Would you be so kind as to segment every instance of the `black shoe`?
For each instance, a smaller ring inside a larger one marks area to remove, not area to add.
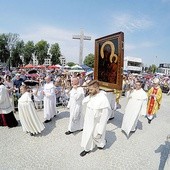
[[[152,121],[148,119],[148,120],[149,125],[151,122]]]
[[[64,133],[67,135],[69,135],[74,132],[68,131]]]
[[[30,136],[34,136],[34,134],[32,133],[30,133]]]
[[[81,156],[83,157],[84,156],[91,151],[85,151],[85,150],[81,152],[80,155]]]
[[[137,131],[135,130],[129,132],[134,133]]]
[[[146,116],[147,119],[149,124],[151,123],[152,119],[150,119]]]
[[[51,119],[49,120],[45,120],[44,123],[47,123],[51,121]]]
[[[110,120],[109,121],[115,118],[113,117],[108,119]]]

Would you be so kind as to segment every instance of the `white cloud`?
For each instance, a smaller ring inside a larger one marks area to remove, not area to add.
[[[75,35],[80,34],[80,32],[75,32],[59,28],[51,26],[35,26],[37,27],[30,28],[27,30],[20,34],[21,40],[22,38],[25,42],[29,40],[33,40],[35,43],[43,39],[44,40],[51,44],[54,43],[59,43],[61,49],[61,53],[66,57],[67,62],[74,61],[72,62],[78,63],[79,59],[79,52],[80,44],[79,40],[76,40],[72,39],[72,36]],[[137,44],[129,43],[125,43],[125,55],[130,53],[134,53],[136,50],[140,50],[143,48],[148,48],[156,45],[155,43],[146,41],[148,42],[142,42]],[[93,53],[94,55],[94,46],[96,35],[95,35],[92,33],[85,33],[85,35],[93,37],[92,38],[92,40],[90,41],[85,40],[84,43],[83,56],[87,56],[89,53]],[[138,26],[134,24],[131,24],[131,26],[126,25],[124,26],[128,29],[130,29],[130,27],[137,28],[138,28],[140,24],[138,24]],[[122,23],[124,19],[122,17]]]
[[[74,62],[78,63],[79,59],[79,52],[80,44],[79,40],[73,40],[72,37],[74,35],[80,34],[80,32],[74,32],[67,30],[51,26],[35,26],[26,30],[22,33],[20,34],[21,40],[22,38],[25,42],[31,40],[35,42],[35,43],[43,39],[44,40],[51,44],[54,43],[59,43],[61,49],[61,53],[66,57],[67,62],[73,61]],[[85,40],[84,43],[83,56],[87,56],[90,53],[94,53],[94,38],[93,40],[94,35],[91,33],[87,33],[84,31],[85,32],[84,34],[92,37],[92,40],[90,41]]]
[[[125,49],[124,47],[125,53],[124,52],[125,56],[129,55],[133,55],[131,56],[141,53],[141,51],[145,51],[143,53],[149,49],[153,47],[155,48],[155,47],[159,45],[157,43],[146,41],[148,42],[135,43],[137,44],[131,43],[125,43]]]
[[[117,14],[113,16],[112,27],[116,30],[120,30],[126,32],[133,32],[139,30],[143,30],[149,28],[153,25],[152,21],[145,16],[141,15],[134,15],[136,16],[129,14]]]

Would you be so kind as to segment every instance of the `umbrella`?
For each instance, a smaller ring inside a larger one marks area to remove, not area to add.
[[[33,68],[35,67],[31,64],[27,64],[29,65],[25,65],[24,68]]]
[[[31,78],[40,76],[37,74],[33,74],[35,73],[31,74],[26,74],[27,77],[31,77]]]
[[[32,80],[27,80],[23,82],[25,83],[24,84],[28,86],[34,86],[38,84],[39,84],[39,82]]]
[[[72,72],[81,73],[86,71],[80,69],[78,70],[69,70],[70,74],[71,72],[74,73]]]
[[[38,68],[45,68],[45,66],[43,65],[38,65],[34,67]]]
[[[65,65],[64,68],[67,69],[71,69],[71,67],[67,65]]]
[[[94,70],[90,67],[86,65],[80,65],[84,71],[85,70],[87,72]]]
[[[84,75],[89,76],[87,75],[93,74],[93,69],[92,71],[86,72],[86,74]]]
[[[82,67],[78,65],[75,65],[70,68],[72,69],[78,69],[76,70],[81,69],[82,69]]]
[[[38,71],[34,69],[29,71],[28,70],[28,74],[36,74],[37,72]]]
[[[54,65],[58,68],[61,68],[62,66],[58,64]]]
[[[49,69],[51,69],[60,68],[55,65],[48,66]]]

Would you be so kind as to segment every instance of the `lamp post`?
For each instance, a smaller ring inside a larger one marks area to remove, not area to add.
[[[20,55],[20,58],[22,62],[22,67],[24,64],[24,56]]]
[[[7,65],[9,72],[10,70],[11,62],[12,54],[12,50],[14,46],[15,45],[13,45],[8,42],[6,46],[6,48],[9,52],[8,67]]]
[[[8,58],[6,67],[7,67],[10,72],[10,66],[11,58],[12,54],[11,56],[12,52],[11,49],[12,49],[10,45],[7,45],[6,48],[9,52],[9,58]]]
[[[9,61],[9,72],[10,70],[10,66],[11,62],[10,64],[11,60],[11,50],[8,52],[10,52]]]

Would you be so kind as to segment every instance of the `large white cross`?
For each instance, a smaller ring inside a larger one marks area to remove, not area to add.
[[[82,29],[80,35],[73,35],[73,39],[80,39],[80,45],[79,58],[79,65],[81,65],[83,61],[83,40],[91,40],[91,37],[89,36],[84,36],[84,33]]]

